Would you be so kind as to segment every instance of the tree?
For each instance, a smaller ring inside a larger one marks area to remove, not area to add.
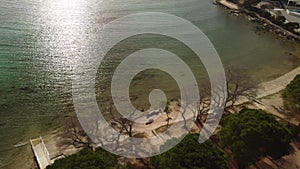
[[[254,84],[249,75],[245,70],[241,68],[240,68],[233,67],[229,68],[226,74],[227,75],[226,79],[226,83],[227,89],[221,89],[221,87],[220,86],[219,92],[226,92],[227,97],[224,101],[225,98],[220,97],[218,93],[213,97],[211,95],[211,90],[210,85],[203,85],[200,91],[201,96],[199,104],[197,110],[197,118],[196,122],[202,127],[205,120],[210,107],[210,99],[213,99],[216,103],[220,104],[223,102],[225,102],[225,106],[224,111],[227,115],[235,111],[234,107],[238,104],[238,101],[243,99],[247,101],[252,101],[255,99],[256,95],[256,84]]]
[[[169,123],[171,119],[170,116],[170,112],[171,114],[172,110],[170,106],[172,106],[170,104],[170,100],[169,102],[168,100],[164,111],[166,113],[167,117],[166,122],[167,120],[167,129],[169,127]]]
[[[226,158],[221,150],[208,139],[205,143],[199,144],[198,139],[199,135],[195,134],[189,134],[176,146],[172,149],[160,155],[149,158],[151,163],[156,169],[171,169],[175,168],[180,169],[223,169],[227,168],[227,162]],[[169,140],[163,146],[167,145],[176,140],[176,138]]]
[[[70,143],[76,147],[78,148],[82,147],[86,147],[90,146],[91,141],[82,128],[75,114],[73,114],[68,117],[67,118],[68,123],[64,123],[64,128],[62,133],[61,133],[64,140],[60,143],[58,144],[63,144],[61,145],[68,144],[69,145]]]
[[[281,123],[275,119],[275,117],[262,110],[247,109],[243,109],[240,113],[231,115],[226,117],[222,122],[222,128],[219,134],[220,143],[223,146],[231,149],[233,153],[233,158],[237,160],[238,164],[242,167],[244,167],[251,163],[256,161],[260,157],[265,155],[269,155],[273,157],[278,158],[288,153],[288,149],[291,137],[290,133],[286,127]]]
[[[286,20],[287,19],[283,16],[279,15],[280,16],[276,16],[274,20],[274,23],[281,26],[285,24]]]
[[[227,71],[227,97],[225,109],[225,112],[231,112],[239,99],[246,99],[250,101],[254,100],[256,96],[256,86],[251,79],[251,78],[248,73],[244,70],[239,68],[232,68]]]
[[[109,113],[111,116],[111,123],[113,126],[114,127],[118,130],[119,130],[119,133],[122,134],[128,135],[129,137],[133,137],[133,121],[130,120],[126,118],[120,117],[119,118],[115,116],[113,112],[112,111],[112,104],[110,104],[110,108]],[[131,115],[135,113],[133,112],[132,112]]]
[[[56,162],[52,165],[47,167],[47,169],[97,169],[101,168],[110,169],[114,169],[118,168],[117,160],[117,156],[114,155],[102,149],[98,149],[95,151],[93,151],[87,148],[86,148],[75,154],[65,158],[54,161]]]
[[[299,74],[288,84],[283,93],[284,107],[288,110],[295,113],[300,113],[300,74]]]

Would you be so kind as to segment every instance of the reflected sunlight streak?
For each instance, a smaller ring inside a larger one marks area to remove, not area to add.
[[[40,24],[41,28],[41,42],[43,47],[48,51],[50,56],[43,58],[48,62],[50,67],[46,68],[51,71],[57,76],[60,72],[68,72],[72,71],[72,68],[76,63],[77,58],[83,55],[82,51],[82,47],[86,45],[86,38],[88,24],[87,13],[87,2],[83,0],[50,0],[41,2],[40,14],[41,20]]]

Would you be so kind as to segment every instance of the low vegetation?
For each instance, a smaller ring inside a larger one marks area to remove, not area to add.
[[[282,97],[283,95],[284,105],[285,109],[293,113],[299,113],[300,115],[300,74],[299,74],[291,81],[289,85],[287,85],[286,89],[284,91]]]
[[[87,148],[85,148],[79,152],[66,158],[60,159],[61,160],[56,160],[54,164],[50,166],[47,167],[47,169],[101,169],[99,168],[108,169],[117,169],[122,167],[118,165],[117,160],[117,156],[114,155],[102,149],[98,149],[95,151],[93,151]]]

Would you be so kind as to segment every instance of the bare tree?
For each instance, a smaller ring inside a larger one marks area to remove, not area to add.
[[[227,78],[226,82],[227,86],[227,96],[225,110],[226,113],[230,113],[235,110],[233,109],[235,105],[237,105],[239,100],[248,101],[253,101],[256,97],[256,89],[257,89],[256,85],[249,75],[245,70],[238,68],[232,68],[227,70]]]
[[[240,68],[230,68],[227,72],[226,82],[227,90],[223,89],[221,85],[217,90],[220,90],[214,93],[214,97],[211,93],[211,86],[207,84],[203,86],[200,90],[201,98],[197,107],[197,113],[196,124],[201,128],[202,128],[207,116],[210,109],[211,99],[218,104],[219,103],[225,102],[225,106],[224,113],[229,114],[235,111],[234,107],[241,103],[252,101],[256,98],[256,85],[245,70]],[[227,98],[221,97],[221,93],[217,92],[226,92]]]
[[[126,118],[121,117],[119,118],[116,117],[112,111],[112,107],[111,105],[113,104],[110,104],[110,108],[109,112],[111,116],[111,122],[112,120],[111,124],[117,128],[118,128],[120,134],[125,134],[129,136],[129,137],[133,137],[133,121],[130,120]],[[134,114],[135,111],[134,111],[130,114]]]
[[[68,117],[70,122],[65,123],[63,132],[62,133],[62,137],[65,138],[65,142],[61,144],[68,144],[70,143],[76,147],[84,147],[89,146],[90,140],[82,128],[75,114],[74,114]]]
[[[170,112],[171,114],[172,110],[170,106],[171,106],[169,101],[168,101],[165,108],[164,112],[166,113],[167,117],[166,122],[167,120],[167,128],[169,128],[169,123],[171,119],[170,116]]]

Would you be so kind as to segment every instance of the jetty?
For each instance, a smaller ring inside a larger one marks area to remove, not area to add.
[[[38,138],[34,139],[30,139],[31,146],[37,163],[39,168],[40,169],[45,169],[47,166],[52,164],[54,162],[50,160],[50,155],[43,140],[41,136]]]

